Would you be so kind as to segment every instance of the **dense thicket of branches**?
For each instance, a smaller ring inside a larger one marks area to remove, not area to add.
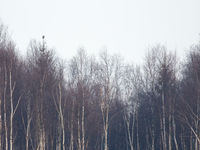
[[[175,53],[169,52],[164,46],[158,45],[149,50],[145,57],[144,66],[136,66],[124,63],[121,57],[114,55],[109,55],[106,51],[101,53],[97,58],[90,56],[81,48],[74,57],[66,63],[57,58],[53,50],[49,49],[45,41],[39,42],[35,41],[31,41],[25,58],[20,57],[17,52],[14,43],[9,36],[4,25],[0,25],[0,150],[200,150],[200,43],[192,46],[184,62],[179,62],[176,57]]]

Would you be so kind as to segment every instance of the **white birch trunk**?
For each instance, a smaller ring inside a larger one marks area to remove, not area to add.
[[[14,149],[13,148],[13,118],[14,114],[13,105],[13,91],[15,87],[12,87],[12,76],[11,78],[12,74],[10,69],[9,74],[9,79],[10,87],[9,85],[10,89],[10,101],[11,105],[10,103],[10,110],[11,108],[10,112],[11,110],[10,115],[10,150]]]
[[[80,136],[81,132],[80,129],[81,131],[80,126],[80,119],[79,121],[80,117],[80,113],[78,109],[78,121],[77,119],[78,123],[77,121],[78,127],[78,150],[81,150],[81,134]]]
[[[73,144],[74,140],[73,133],[74,128],[73,130],[74,126],[73,128],[74,118],[74,99],[72,103],[72,108],[71,121],[71,128],[70,141],[70,148],[68,149],[73,150],[74,148],[74,142]]]
[[[131,134],[130,127],[130,116],[128,119],[126,115],[124,115],[124,118],[126,125],[128,136],[128,142],[131,149],[132,150],[134,150],[133,144],[132,140],[133,141]],[[134,123],[133,122],[133,124],[134,124]]]
[[[84,104],[84,100],[83,98],[82,112],[82,117],[81,122],[82,120],[82,126],[81,124],[82,128],[82,150],[85,150],[85,133],[84,120],[85,112],[84,108],[85,110]]]
[[[59,114],[61,122],[62,134],[62,144],[63,150],[65,150],[65,130],[64,121],[64,117],[62,107],[62,92],[61,85],[59,82],[59,110],[60,114]]]
[[[109,111],[107,107],[106,112],[105,124],[104,131],[105,137],[105,141],[104,150],[108,150],[108,111]]]
[[[167,150],[166,137],[166,127],[165,118],[166,120],[165,113],[165,102],[164,91],[163,90],[165,89],[162,89],[162,122],[163,126],[162,124],[163,130],[163,150]],[[163,86],[162,84],[162,88],[165,88]]]
[[[8,78],[7,77],[7,71],[6,66],[4,66],[5,68],[5,74],[4,78],[5,76],[4,87],[4,121],[5,135],[5,150],[8,150],[8,130],[7,121],[6,106],[6,97],[7,83]]]
[[[176,137],[176,126],[174,116],[174,112],[172,118],[173,132],[173,136],[176,149],[176,150],[180,149],[178,147],[178,145]]]

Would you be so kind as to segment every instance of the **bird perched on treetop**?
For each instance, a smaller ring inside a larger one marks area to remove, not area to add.
[[[46,37],[44,35],[42,36],[43,42],[42,49],[40,51],[44,53],[45,47],[44,38]]]

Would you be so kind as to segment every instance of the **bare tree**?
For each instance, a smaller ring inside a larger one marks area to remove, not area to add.
[[[108,55],[107,51],[105,51],[100,54],[100,57],[99,70],[98,74],[99,78],[98,79],[101,86],[100,91],[100,96],[101,100],[100,105],[102,115],[103,123],[103,127],[104,135],[103,133],[104,139],[104,150],[108,150],[108,142],[109,116],[109,112],[111,104],[114,99],[116,94],[117,94],[116,81],[115,81],[117,73],[116,71],[120,71],[117,69],[118,65],[118,60],[113,57],[109,55]]]
[[[56,108],[56,112],[57,111],[60,123],[58,124],[60,124],[60,128],[62,133],[62,135],[60,135],[60,137],[59,141],[63,141],[62,142],[62,148],[63,150],[67,149],[65,147],[65,116],[64,116],[66,105],[66,100],[63,96],[64,86],[62,83],[64,83],[63,73],[64,71],[63,65],[62,64],[59,68],[58,75],[58,84],[56,84],[55,92],[54,103]],[[59,149],[61,150],[61,143],[59,142]]]
[[[76,98],[77,108],[77,138],[78,148],[79,150],[83,150],[87,149],[87,146],[88,142],[86,137],[87,137],[85,132],[86,126],[85,127],[86,118],[85,114],[87,110],[86,109],[86,103],[87,103],[86,99],[88,96],[88,95],[90,88],[91,78],[92,76],[91,71],[91,67],[89,63],[90,60],[89,59],[84,49],[80,49],[77,54],[77,56],[72,59],[70,63],[70,74],[73,85],[74,91],[73,89]],[[74,98],[72,104],[74,108]],[[74,118],[74,116],[71,117]]]
[[[20,99],[21,101],[21,96],[17,99],[17,103],[14,107],[14,100],[13,96],[16,86],[16,82],[17,81],[13,80],[13,75],[12,71],[14,66],[13,65],[14,61],[16,65],[17,64],[17,60],[14,60],[17,58],[12,58],[9,67],[8,71],[9,69],[9,84],[10,100],[10,150],[14,149],[13,148],[14,141],[13,132],[13,122],[14,116],[19,105]]]
[[[172,128],[173,130],[172,121],[172,112],[173,102],[172,100],[174,99],[173,92],[175,92],[176,88],[175,89],[176,79],[176,74],[175,70],[176,64],[176,56],[170,53],[167,53],[165,47],[160,47],[161,49],[161,54],[159,58],[158,57],[159,63],[159,67],[158,88],[158,93],[160,90],[161,95],[162,105],[162,113],[161,126],[163,130],[162,134],[163,144],[163,149],[167,149],[171,150],[172,148]],[[167,129],[167,125],[166,123],[168,119],[168,140],[167,139],[167,134],[166,127]],[[167,140],[168,141],[168,145],[167,142]]]
[[[200,88],[199,71],[200,61],[199,57],[200,55],[199,50],[200,52],[200,48],[199,44],[198,44],[191,47],[191,50],[188,55],[187,60],[185,64],[185,68],[183,70],[182,91],[181,100],[181,105],[184,109],[184,112],[180,109],[179,115],[181,119],[189,128],[192,134],[191,135],[191,139],[195,139],[193,143],[193,140],[190,140],[191,150],[192,148],[196,150],[200,148],[200,141],[199,143],[200,131],[199,133],[200,125],[199,121],[200,115]]]
[[[2,64],[3,64],[1,70],[3,71],[4,83],[3,101],[4,107],[3,106],[4,116],[4,120],[5,140],[5,149],[13,149],[14,139],[13,128],[13,122],[15,114],[19,105],[20,100],[22,95],[20,96],[15,96],[14,93],[15,95],[17,81],[16,80],[16,76],[18,72],[17,68],[18,70],[19,61],[18,61],[16,53],[14,51],[15,48],[13,43],[11,42],[10,42],[6,44],[6,46],[3,53],[3,51],[2,50],[3,55]]]
[[[144,87],[147,97],[150,101],[150,113],[152,116],[149,121],[151,125],[148,132],[148,129],[146,135],[150,134],[151,138],[151,149],[156,149],[156,146],[157,147],[155,143],[158,137],[158,132],[156,136],[157,124],[157,119],[153,116],[157,115],[160,119],[159,127],[160,129],[160,134],[161,138],[160,149],[172,149],[172,139],[176,144],[176,135],[175,128],[176,126],[174,120],[174,115],[176,92],[176,55],[166,51],[166,47],[162,46],[159,45],[155,47],[147,54],[144,69],[144,76],[145,82]],[[173,139],[172,135],[174,135]],[[149,140],[149,138],[145,139]]]
[[[139,104],[139,98],[138,96],[141,89],[142,83],[142,75],[139,68],[136,68],[132,66],[128,65],[127,67],[126,65],[123,74],[123,96],[124,94],[123,99],[125,101],[126,105],[127,108],[125,109],[124,118],[127,130],[128,137],[128,142],[130,146],[131,150],[133,150],[136,148],[139,150],[140,148],[139,143],[139,139],[138,130],[136,126],[138,125],[138,115],[137,108]],[[137,142],[134,142],[135,139],[137,139]],[[135,130],[136,128],[136,132],[135,134]],[[136,143],[135,145],[133,144]]]
[[[52,88],[53,90],[56,84],[58,88],[56,73],[57,75],[56,64],[56,59],[52,50],[47,48],[47,46],[43,44],[32,41],[30,44],[27,58],[28,56],[29,69],[30,75],[33,80],[31,82],[31,88],[30,88],[33,99],[33,109],[34,115],[32,121],[33,126],[34,124],[34,132],[35,130],[34,137],[34,149],[43,150],[46,148],[48,149],[48,148],[52,147],[52,143],[54,136],[53,138],[54,135],[49,136],[50,131],[52,131],[54,127],[57,122],[52,122],[51,123],[52,119],[56,119],[55,114],[56,116],[56,111],[54,102],[53,97],[55,97],[55,95],[53,94],[59,94],[58,92],[54,93],[52,93]],[[50,142],[51,140],[51,144],[47,144]],[[33,82],[36,81],[38,82]]]

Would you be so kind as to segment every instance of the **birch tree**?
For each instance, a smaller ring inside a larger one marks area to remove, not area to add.
[[[107,51],[105,51],[100,54],[100,55],[99,72],[99,76],[98,81],[99,79],[101,87],[100,90],[100,98],[101,98],[100,102],[101,114],[102,112],[103,128],[104,146],[104,150],[108,150],[109,149],[108,144],[109,124],[109,112],[111,104],[115,97],[116,92],[117,90],[115,84],[116,67],[118,67],[117,64],[117,60],[115,60],[113,56],[108,55]]]
[[[80,49],[77,54],[77,56],[72,59],[70,65],[70,71],[73,82],[74,87],[76,95],[77,111],[77,135],[78,139],[77,137],[78,148],[79,150],[83,150],[87,149],[88,142],[87,139],[85,121],[86,123],[86,103],[89,103],[85,100],[89,99],[89,95],[90,87],[92,79],[92,75],[90,63],[89,64],[90,61],[84,49]]]
[[[140,149],[138,129],[137,127],[138,123],[138,114],[137,109],[139,106],[139,98],[138,96],[141,91],[142,83],[142,74],[140,73],[140,69],[132,66],[130,66],[126,65],[123,74],[123,96],[124,94],[123,100],[125,101],[126,105],[127,108],[125,109],[124,120],[126,125],[128,137],[128,141],[131,150],[137,149],[138,150]],[[134,140],[136,140],[137,139],[136,143]],[[136,129],[136,133],[135,131]]]
[[[200,57],[200,48],[199,43],[193,46],[189,49],[191,50],[188,54],[187,60],[185,64],[185,68],[183,68],[182,92],[181,100],[182,104],[181,105],[183,110],[184,108],[184,112],[181,111],[181,108],[179,114],[181,119],[187,126],[191,132],[191,138],[196,140],[190,140],[191,149],[195,149],[196,150],[200,148],[200,144],[199,140],[200,134],[199,128],[200,130],[200,125],[199,121],[200,115],[200,98],[199,100],[200,94],[200,83],[199,78],[200,74],[199,70],[200,62],[199,55]]]
[[[52,143],[53,137],[54,135],[49,136],[50,131],[52,131],[55,127],[56,121],[51,123],[52,119],[56,119],[56,111],[53,98],[54,96],[52,92],[52,90],[57,82],[56,73],[57,73],[56,66],[56,60],[53,52],[50,48],[49,50],[43,41],[43,43],[37,43],[36,41],[32,41],[30,44],[28,53],[27,58],[28,56],[29,69],[30,75],[33,80],[31,81],[31,85],[32,85],[30,89],[33,99],[33,111],[35,112],[33,117],[34,119],[34,129],[35,133],[34,134],[34,149],[43,150],[49,147],[52,147],[52,144],[49,144],[48,144],[50,140]]]
[[[61,150],[61,142],[62,144],[62,148],[63,150],[67,149],[65,147],[65,118],[66,118],[64,114],[65,114],[66,102],[66,98],[64,96],[63,92],[65,91],[63,83],[64,83],[64,74],[63,76],[64,69],[63,65],[60,65],[58,69],[58,83],[56,83],[54,93],[55,91],[54,101],[54,105],[55,103],[56,110],[58,114],[59,120],[59,126],[58,131],[60,127],[62,135],[61,133],[59,136],[60,139],[57,141],[59,141],[58,148],[59,146],[59,150]]]

